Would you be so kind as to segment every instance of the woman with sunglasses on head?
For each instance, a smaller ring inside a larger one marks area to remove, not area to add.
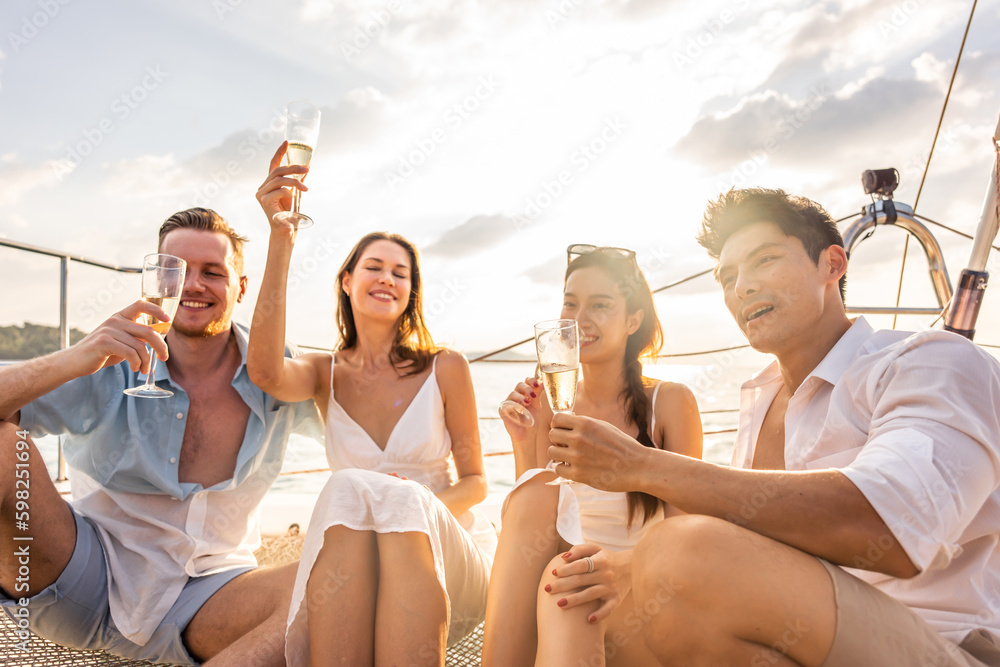
[[[581,665],[657,665],[642,640],[632,604],[630,568],[632,550],[645,529],[674,510],[656,498],[640,493],[609,493],[581,484],[550,486],[556,475],[548,466],[549,431],[552,412],[539,381],[528,377],[507,397],[529,411],[535,424],[525,427],[504,414],[504,423],[513,442],[517,483],[505,502],[501,535],[494,562],[487,606],[483,661],[485,667]],[[603,419],[646,445],[700,458],[702,453],[702,427],[695,397],[685,385],[643,378],[640,357],[657,355],[663,342],[651,292],[631,250],[578,244],[569,247],[561,318],[578,320],[582,372],[573,413]]]
[[[446,646],[462,638],[482,620],[496,534],[491,523],[474,508],[487,493],[473,389],[467,361],[462,355],[435,347],[423,321],[419,264],[414,246],[397,234],[369,233],[353,248],[337,275],[337,320],[341,339],[334,353],[309,353],[293,359],[283,357],[286,288],[290,259],[297,232],[293,223],[276,219],[276,213],[290,209],[290,188],[305,188],[293,175],[305,173],[305,167],[280,165],[284,144],[271,160],[271,172],[256,195],[271,224],[267,263],[250,335],[247,366],[252,381],[280,401],[315,400],[326,422],[326,452],[333,473],[320,495],[310,521],[293,590],[285,638],[285,654],[288,665],[346,664],[351,665],[396,664],[443,665]],[[448,468],[453,458],[458,480]]]

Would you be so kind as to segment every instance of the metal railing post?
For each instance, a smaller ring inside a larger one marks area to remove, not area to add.
[[[60,349],[67,349],[70,343],[68,317],[68,280],[69,256],[61,256],[60,261],[60,323],[59,327]],[[58,435],[58,443],[57,482],[67,481],[66,463],[63,450],[63,435]]]

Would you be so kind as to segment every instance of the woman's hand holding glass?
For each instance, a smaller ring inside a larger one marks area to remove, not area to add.
[[[291,234],[302,226],[296,225],[295,221],[281,214],[289,211],[292,206],[294,192],[307,191],[308,187],[300,180],[308,171],[308,166],[298,165],[282,165],[282,161],[286,153],[288,145],[285,141],[271,158],[268,175],[256,194],[256,198],[269,220],[273,231],[281,231]]]
[[[513,440],[523,439],[537,425],[538,407],[537,400],[543,391],[541,382],[533,377],[529,377],[517,385],[501,405],[500,416],[508,433]]]
[[[557,567],[553,572],[557,579],[545,587],[545,591],[556,598],[556,605],[565,610],[595,601],[599,602],[598,609],[588,616],[588,622],[594,623],[606,620],[621,604],[631,591],[631,563],[632,551],[612,552],[593,544],[575,545],[562,556],[566,563]]]
[[[284,155],[289,166],[309,166],[314,149],[318,140],[321,114],[319,109],[313,104],[303,101],[296,101],[288,104],[286,108],[286,148]],[[301,193],[307,188],[294,188],[290,191],[291,197],[289,209],[276,213],[274,217],[281,221],[293,225],[297,230],[313,226],[313,220],[308,216],[300,212]],[[305,172],[287,172],[300,180],[305,177]],[[301,175],[296,177],[296,173]]]

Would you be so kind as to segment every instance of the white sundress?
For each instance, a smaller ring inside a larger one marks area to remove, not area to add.
[[[392,432],[383,451],[347,413],[334,398],[332,360],[330,397],[326,422],[326,452],[333,473],[319,496],[309,524],[293,592],[286,632],[286,659],[289,667],[309,663],[308,610],[304,602],[308,579],[329,527],[340,525],[358,531],[374,531],[378,533],[420,532],[429,536],[437,577],[446,594],[449,619],[448,645],[457,642],[484,619],[489,576],[497,542],[496,530],[484,514],[474,508],[456,519],[434,494],[450,486],[454,476],[448,462],[452,443],[444,421],[444,406],[436,377],[436,356],[430,373]],[[393,472],[409,480],[389,476]]]

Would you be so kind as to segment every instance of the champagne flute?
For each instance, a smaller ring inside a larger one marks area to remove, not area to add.
[[[182,259],[171,255],[153,253],[144,258],[142,273],[142,295],[144,300],[158,306],[168,314],[172,320],[177,310],[184,287],[186,268],[186,262]],[[155,353],[147,346],[150,351],[150,366],[145,384],[124,390],[125,394],[133,396],[162,398],[172,396],[173,392],[157,387],[154,383],[157,358]],[[138,321],[148,326],[161,335],[166,335],[171,325],[170,321],[163,322],[151,315],[143,313]]]
[[[579,331],[576,319],[560,319],[541,322],[535,325],[536,350],[542,382],[553,413],[572,413],[575,403],[580,370],[579,351]],[[558,476],[550,485],[572,483],[572,481]]]
[[[285,155],[287,165],[309,166],[318,137],[320,124],[320,110],[313,104],[303,101],[293,101],[286,106],[286,126],[285,135],[288,145]],[[275,219],[294,223],[298,230],[313,226],[314,222],[310,217],[299,212],[302,191],[296,188],[292,192],[292,210],[276,213]],[[304,175],[299,174],[292,176],[301,181]]]

